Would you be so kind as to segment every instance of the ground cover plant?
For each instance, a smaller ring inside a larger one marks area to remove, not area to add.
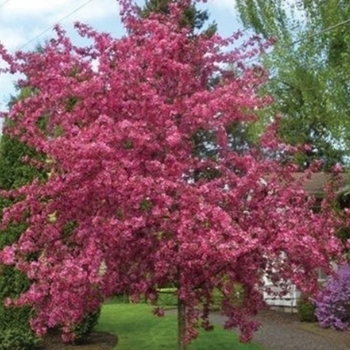
[[[61,28],[56,27],[56,36],[37,52],[18,52],[12,56],[0,45],[0,55],[8,72],[20,74],[19,88],[31,88],[29,96],[14,103],[4,115],[9,121],[5,132],[18,138],[44,156],[44,161],[31,162],[48,174],[47,178],[1,194],[16,199],[15,203],[4,211],[2,228],[15,221],[25,221],[26,228],[16,243],[5,247],[0,253],[0,263],[14,266],[27,275],[31,282],[30,288],[17,299],[7,301],[8,305],[20,306],[29,304],[36,310],[30,325],[40,336],[56,325],[62,326],[64,340],[74,339],[74,325],[88,313],[96,311],[105,298],[124,293],[134,300],[142,297],[156,305],[160,286],[176,286],[179,321],[178,349],[183,350],[188,342],[197,337],[199,326],[210,331],[209,312],[214,302],[212,293],[217,289],[222,295],[221,309],[227,317],[226,328],[240,328],[242,341],[248,341],[259,325],[248,317],[264,305],[262,297],[262,275],[273,281],[291,280],[306,294],[317,288],[317,267],[329,272],[331,259],[339,255],[340,245],[334,234],[338,222],[326,200],[317,214],[312,211],[313,201],[308,200],[301,183],[296,183],[293,176],[294,166],[283,162],[294,149],[282,144],[275,135],[277,121],[273,121],[258,148],[236,150],[227,130],[237,122],[247,124],[256,122],[255,112],[271,100],[260,95],[258,90],[267,78],[262,67],[244,63],[269,46],[254,37],[239,49],[231,47],[239,38],[239,33],[227,38],[206,34],[194,36],[192,29],[182,24],[183,12],[193,2],[185,0],[171,3],[168,15],[154,14],[144,18],[130,0],[121,0],[122,16],[128,35],[117,39],[81,24],[76,25],[79,34],[93,43],[86,47],[75,47]],[[243,297],[237,302],[237,286],[241,288]],[[159,306],[154,312],[160,316],[164,313]],[[212,151],[203,153],[203,147]]]

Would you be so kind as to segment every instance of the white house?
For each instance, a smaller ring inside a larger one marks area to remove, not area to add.
[[[301,293],[293,283],[287,289],[287,293],[282,295],[278,295],[282,289],[274,285],[269,279],[265,277],[264,282],[266,288],[271,290],[271,293],[265,292],[263,294],[265,302],[273,308],[288,312],[295,312],[298,300],[301,296]],[[323,172],[313,173],[311,177],[304,182],[304,189],[311,195],[316,197],[320,202],[324,194],[324,187],[330,176],[330,175]],[[349,174],[342,174],[339,194],[344,189],[349,182]],[[320,283],[324,283],[327,277],[321,270],[318,277]],[[302,179],[303,173],[295,173],[294,176],[296,180]],[[340,199],[344,201],[344,198]]]

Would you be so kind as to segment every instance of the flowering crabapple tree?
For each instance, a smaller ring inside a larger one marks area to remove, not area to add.
[[[336,223],[326,203],[320,214],[314,214],[301,186],[293,181],[291,165],[285,166],[252,150],[243,153],[231,148],[226,130],[232,122],[251,123],[255,122],[254,111],[264,106],[270,99],[259,96],[258,90],[267,77],[262,68],[243,65],[244,61],[264,50],[264,44],[252,38],[239,49],[231,49],[239,35],[224,39],[218,35],[192,35],[189,29],[179,25],[182,8],[190,3],[185,1],[170,5],[170,15],[154,14],[143,20],[130,1],[120,1],[127,36],[117,39],[82,24],[76,24],[79,34],[92,40],[93,45],[85,47],[74,46],[61,28],[56,27],[56,36],[38,52],[18,52],[11,56],[2,46],[0,53],[7,66],[4,71],[21,74],[20,88],[31,88],[32,94],[16,103],[3,115],[9,122],[5,131],[45,156],[46,162],[31,162],[49,174],[46,180],[35,180],[30,184],[3,194],[16,199],[16,203],[4,211],[2,226],[24,220],[27,226],[17,243],[4,248],[0,255],[2,264],[14,265],[28,276],[31,282],[30,289],[15,300],[7,300],[10,305],[32,305],[34,310],[31,326],[40,336],[57,324],[63,325],[64,340],[73,337],[72,328],[86,313],[96,310],[106,297],[125,292],[136,299],[143,294],[151,303],[157,300],[159,287],[172,284],[178,288],[179,349],[185,349],[186,343],[197,336],[198,325],[211,330],[208,316],[215,289],[223,294],[222,309],[227,318],[226,328],[239,327],[242,341],[248,341],[259,325],[248,318],[262,307],[262,278],[264,274],[274,281],[294,281],[304,292],[316,288],[316,268],[329,269],[329,260],[340,252],[334,233]],[[201,132],[214,134],[215,142],[205,146],[215,149],[214,155],[207,157],[198,155],[196,135]],[[263,139],[265,149],[286,150],[270,131]],[[238,301],[235,297],[238,286],[243,292]],[[214,77],[218,83],[208,84]]]

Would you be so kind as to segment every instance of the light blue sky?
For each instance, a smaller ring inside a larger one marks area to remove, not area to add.
[[[123,29],[119,19],[119,12],[116,0],[7,0],[0,0],[0,41],[11,53],[18,49],[29,50],[34,49],[39,43],[44,41],[52,36],[52,26],[58,22],[66,29],[70,37],[76,40],[79,40],[73,28],[73,22],[78,21],[89,24],[99,31],[106,31],[111,33],[116,37],[123,35]],[[235,8],[234,0],[210,0],[205,4],[200,6],[208,10],[211,16],[210,18],[218,24],[219,33],[224,36],[228,36],[239,29],[240,25],[237,19]],[[0,75],[0,109],[3,110],[7,104],[10,94],[14,92],[14,84],[16,77]],[[143,0],[138,0],[139,5],[143,3]]]

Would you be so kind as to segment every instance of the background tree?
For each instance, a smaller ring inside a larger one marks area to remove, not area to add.
[[[309,144],[313,146],[304,154],[299,156],[298,161],[305,168],[314,159],[322,159],[324,163],[324,168],[328,168],[338,162],[344,163],[350,153],[349,124],[350,100],[349,91],[349,61],[350,40],[349,29],[350,7],[349,2],[340,0],[322,1],[314,1],[304,0],[296,2],[248,0],[237,0],[237,8],[244,26],[260,34],[265,38],[272,37],[277,39],[275,46],[263,59],[264,64],[270,71],[270,78],[268,83],[264,88],[264,92],[273,95],[274,103],[264,114],[266,119],[273,113],[281,113],[283,117],[280,129],[280,135],[290,144]]]
[[[192,32],[203,29],[204,24],[209,18],[208,11],[198,10],[194,4],[189,4],[191,5],[185,7],[183,11],[183,15],[180,21],[180,26],[184,26],[190,29],[191,33]],[[170,15],[170,5],[175,3],[173,0],[148,0],[140,11],[142,17],[147,18],[153,13],[160,13],[166,15]],[[213,35],[216,31],[216,24],[212,22],[204,32],[208,35]]]
[[[19,348],[22,350],[32,350],[38,347],[40,342],[31,329],[29,324],[30,318],[34,315],[34,311],[30,305],[19,308],[7,307],[4,304],[7,298],[16,298],[29,289],[30,285],[30,281],[26,275],[21,271],[12,266],[1,265],[0,282],[0,350],[9,350]],[[30,147],[16,136],[11,136],[5,133],[1,136],[0,147],[0,190],[15,190],[36,180],[44,182],[47,178],[47,174],[45,170],[47,160],[46,156],[35,151],[34,147]],[[0,234],[0,247],[3,249],[8,246],[17,243],[21,235],[26,228],[25,221],[16,219],[8,224]],[[97,323],[100,309],[95,313],[87,314],[81,322],[75,325],[75,330],[77,341],[83,341],[91,332]],[[36,93],[31,87],[20,89],[18,95],[11,98],[10,106],[32,96]],[[4,197],[0,197],[0,212],[2,217],[3,211],[14,203],[14,200]],[[39,121],[38,125],[43,131],[46,122],[45,118]],[[11,126],[11,122],[8,118],[5,122],[5,129]],[[36,48],[39,53],[41,48]],[[29,259],[36,258],[28,256]]]
[[[24,292],[28,290],[30,283],[26,275],[21,271],[12,266],[1,265],[0,280],[0,350],[7,350],[15,348],[20,348],[24,350],[33,350],[38,344],[38,339],[30,328],[29,321],[33,315],[32,308],[29,306],[18,308],[12,308],[5,307],[4,303],[7,298],[14,298],[18,297]],[[16,189],[43,175],[37,169],[23,162],[22,158],[26,156],[35,156],[35,152],[25,144],[20,142],[15,138],[6,135],[2,135],[0,143],[0,189],[5,190]],[[12,222],[0,233],[0,248],[3,249],[8,245],[15,244],[27,226],[22,222]],[[0,196],[0,208],[1,212],[14,202]]]
[[[193,40],[196,40],[196,36],[201,35],[208,35],[210,36],[215,34],[217,28],[215,23],[210,24],[207,29],[203,30],[206,21],[208,21],[209,17],[208,11],[204,11],[198,10],[194,4],[189,4],[184,7],[182,15],[179,24],[180,27],[186,27]],[[202,158],[215,157],[217,153],[217,150],[214,143],[214,136],[212,132],[204,130],[198,130],[193,134],[194,152],[196,152],[197,156],[201,156]],[[142,18],[148,18],[153,15],[160,14],[167,18],[170,14],[171,6],[175,5],[173,0],[150,0],[145,2],[144,7],[139,9]],[[201,177],[206,177],[215,176],[216,172],[209,169],[196,169],[194,172],[194,180],[196,181]],[[214,79],[210,79],[207,84],[217,83],[218,79],[214,82]]]
[[[214,22],[204,29],[205,24],[210,18],[208,11],[198,10],[194,4],[191,4],[185,7],[180,23],[180,27],[185,26],[190,30],[192,37],[203,35],[214,35],[218,27]],[[246,152],[252,147],[256,140],[256,133],[251,126],[251,124],[240,121],[234,121],[225,128],[230,141],[230,146],[238,152]],[[215,142],[215,133],[207,130],[199,130],[193,135],[194,149],[195,155],[205,158],[217,157],[218,151]],[[161,14],[166,16],[170,15],[170,6],[175,2],[171,0],[148,0],[140,11],[142,18],[149,18],[151,14]],[[217,170],[209,169],[196,169],[194,176],[194,181],[202,177],[206,177],[217,176]],[[209,78],[208,83],[209,88],[221,83],[225,74],[233,74],[234,67],[227,67],[227,71],[225,71],[223,75]]]
[[[158,286],[172,283],[177,287],[179,319],[179,350],[185,349],[185,343],[197,336],[197,326],[211,330],[208,318],[214,290],[220,290],[223,296],[222,308],[227,317],[226,328],[240,327],[243,342],[249,340],[257,324],[246,318],[262,307],[262,274],[274,281],[294,281],[303,292],[317,288],[317,266],[330,271],[329,259],[338,256],[340,246],[333,233],[336,220],[325,202],[319,214],[311,212],[312,201],[307,201],[300,184],[295,183],[290,173],[295,168],[255,156],[253,152],[238,152],[231,147],[227,129],[233,122],[254,123],[253,112],[263,107],[267,102],[257,91],[266,78],[257,67],[246,67],[243,61],[253,53],[244,49],[258,50],[260,44],[251,39],[241,51],[228,47],[235,37],[226,40],[217,35],[200,35],[193,40],[191,28],[182,27],[183,9],[178,3],[171,7],[168,15],[142,19],[129,1],[123,0],[123,19],[129,34],[119,40],[80,24],[76,25],[80,34],[94,40],[90,47],[75,47],[60,28],[56,28],[57,37],[46,45],[41,52],[10,55],[1,47],[0,54],[12,72],[22,73],[21,88],[32,87],[37,93],[13,105],[6,117],[13,122],[6,131],[48,157],[51,176],[45,181],[35,181],[7,194],[17,197],[17,202],[5,211],[2,226],[25,215],[27,226],[17,243],[0,251],[0,261],[24,271],[31,281],[30,288],[13,305],[34,305],[36,313],[30,324],[40,335],[56,324],[63,325],[65,340],[73,337],[72,325],[99,307],[104,298],[125,292],[136,300],[142,295],[152,302],[158,298]],[[194,136],[200,130],[213,134],[217,156],[204,158],[196,153]],[[272,127],[264,140],[264,147],[285,148],[273,135]],[[194,178],[198,169],[218,170],[217,176]],[[220,83],[209,86],[209,79],[220,76]],[[227,74],[226,64],[235,68],[235,74]],[[242,298],[236,302],[237,287],[242,291]],[[44,115],[45,129],[41,124]]]

